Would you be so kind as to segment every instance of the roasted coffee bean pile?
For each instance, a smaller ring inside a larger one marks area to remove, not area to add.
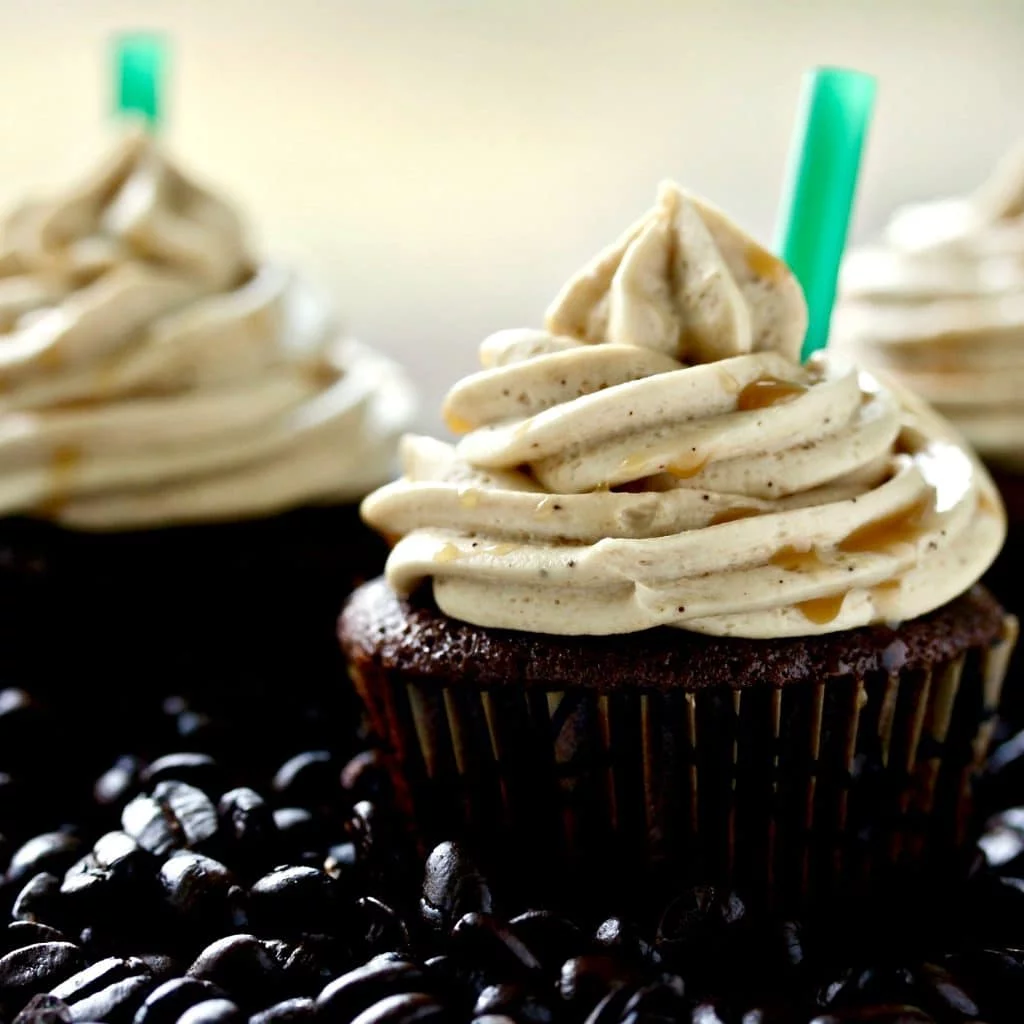
[[[112,1024],[282,1024],[301,1021],[412,1024],[419,1022],[646,1024],[680,1021],[696,1024],[1004,1022],[1024,1020],[1024,806],[1024,738],[1007,735],[992,759],[982,795],[989,821],[961,875],[917,895],[907,892],[855,909],[834,906],[802,921],[751,911],[737,895],[706,886],[667,887],[646,901],[623,902],[610,877],[581,895],[554,891],[540,879],[516,877],[515,866],[484,868],[460,845],[446,842],[421,857],[402,826],[382,760],[357,727],[311,707],[266,706],[261,714],[211,713],[179,697],[135,709],[128,724],[97,700],[97,724],[13,686],[0,693],[0,902],[7,918],[0,935],[0,1023],[108,1022]]]

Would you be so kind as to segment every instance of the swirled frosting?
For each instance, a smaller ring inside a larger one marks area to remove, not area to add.
[[[708,634],[765,637],[812,634],[919,616],[953,599],[977,580],[996,555],[1006,532],[1003,511],[989,477],[952,429],[918,400],[834,359],[797,362],[807,320],[801,290],[788,269],[707,203],[669,184],[651,213],[569,282],[548,311],[546,329],[502,331],[481,346],[483,370],[457,383],[446,398],[445,417],[462,439],[454,445],[419,436],[405,439],[403,478],[373,493],[362,505],[366,521],[398,540],[387,563],[387,579],[402,594],[431,578],[437,603],[448,615],[480,625],[558,634],[620,634],[665,624]]]
[[[843,299],[833,322],[833,343],[856,354],[866,365],[888,371],[926,399],[955,424],[988,462],[1015,471],[1024,471],[1024,148],[1023,144],[1000,163],[991,177],[973,195],[905,207],[894,214],[880,242],[851,252],[845,264],[841,284]]]
[[[410,386],[394,364],[341,334],[324,304],[286,269],[253,260],[235,210],[184,177],[142,133],[128,135],[95,174],[62,197],[24,204],[0,223],[0,513],[43,516],[80,529],[122,529],[260,515],[302,504],[357,499],[388,478],[397,438],[408,423],[411,406]]]

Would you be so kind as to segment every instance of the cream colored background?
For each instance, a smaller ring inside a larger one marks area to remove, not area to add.
[[[167,136],[181,160],[231,192],[249,210],[263,246],[300,264],[333,293],[353,330],[406,361],[423,385],[423,426],[435,428],[437,404],[447,382],[475,365],[475,345],[493,329],[536,321],[564,277],[644,209],[661,177],[671,176],[711,197],[767,241],[770,235],[801,71],[812,63],[845,63],[879,74],[880,89],[855,231],[869,233],[896,201],[969,187],[1024,127],[1024,0],[364,0],[0,0],[0,115],[4,131],[0,200],[61,180],[97,153],[108,136],[109,82],[106,47],[112,30],[136,27],[166,29],[175,45]]]

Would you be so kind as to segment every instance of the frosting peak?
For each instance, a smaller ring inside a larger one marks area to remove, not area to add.
[[[444,415],[461,439],[454,445],[416,436],[405,439],[402,478],[372,494],[362,505],[365,519],[397,542],[387,564],[387,579],[402,594],[429,578],[442,611],[479,625],[567,634],[624,633],[666,625],[709,634],[767,637],[819,633],[923,615],[965,591],[992,562],[1006,531],[1002,510],[990,479],[948,426],[917,400],[836,359],[820,358],[805,367],[796,358],[807,316],[798,286],[787,270],[711,207],[668,187],[655,211],[565,287],[549,313],[547,329],[500,331],[481,345],[482,370],[456,383],[447,396]]]
[[[716,207],[668,182],[660,188],[657,205],[567,283],[546,313],[547,330],[591,343],[607,342],[653,349],[687,363],[703,363],[752,352],[774,351],[796,360],[808,323],[803,291],[787,266],[741,231]]]
[[[286,270],[259,261],[249,252],[241,220],[231,206],[184,176],[146,134],[128,134],[98,170],[61,196],[25,203],[0,222],[0,514],[35,513],[81,528],[110,529],[264,514],[307,502],[356,499],[387,476],[391,449],[410,412],[410,389],[395,366],[341,335],[324,304]]]

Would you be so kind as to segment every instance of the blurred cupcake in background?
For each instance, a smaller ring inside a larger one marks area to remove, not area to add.
[[[5,216],[0,231],[0,664],[51,682],[59,692],[86,689],[83,678],[141,693],[156,680],[256,700],[271,682],[293,687],[336,676],[333,622],[349,588],[379,569],[383,549],[358,518],[357,501],[392,474],[395,439],[409,423],[413,405],[409,382],[394,363],[344,334],[327,304],[292,272],[254,254],[234,207],[185,176],[146,134],[128,132],[94,173],[59,195],[26,203]]]
[[[596,866],[602,885],[646,878],[650,867],[738,884],[747,892],[785,900],[870,878],[889,865],[941,861],[962,842],[974,773],[987,744],[1016,623],[977,582],[996,556],[1006,531],[1003,510],[987,473],[954,431],[918,398],[826,353],[800,364],[808,317],[803,292],[789,269],[710,204],[668,184],[654,209],[570,280],[549,308],[544,329],[502,331],[481,345],[482,371],[454,384],[444,410],[458,444],[413,436],[404,444],[402,477],[365,499],[365,519],[397,542],[384,578],[355,590],[340,620],[340,636],[357,689],[396,755],[398,782],[428,836],[462,832],[527,864],[533,858],[585,873]],[[607,872],[609,863],[641,866],[640,872]]]
[[[1014,570],[1024,552],[1024,141],[999,163],[991,175],[972,195],[912,205],[895,212],[878,243],[850,251],[840,280],[842,299],[833,321],[833,342],[922,396],[957,427],[983,458],[1003,494],[1010,525],[1008,543],[988,580],[999,596],[1017,611],[1024,603],[1024,590]]]

